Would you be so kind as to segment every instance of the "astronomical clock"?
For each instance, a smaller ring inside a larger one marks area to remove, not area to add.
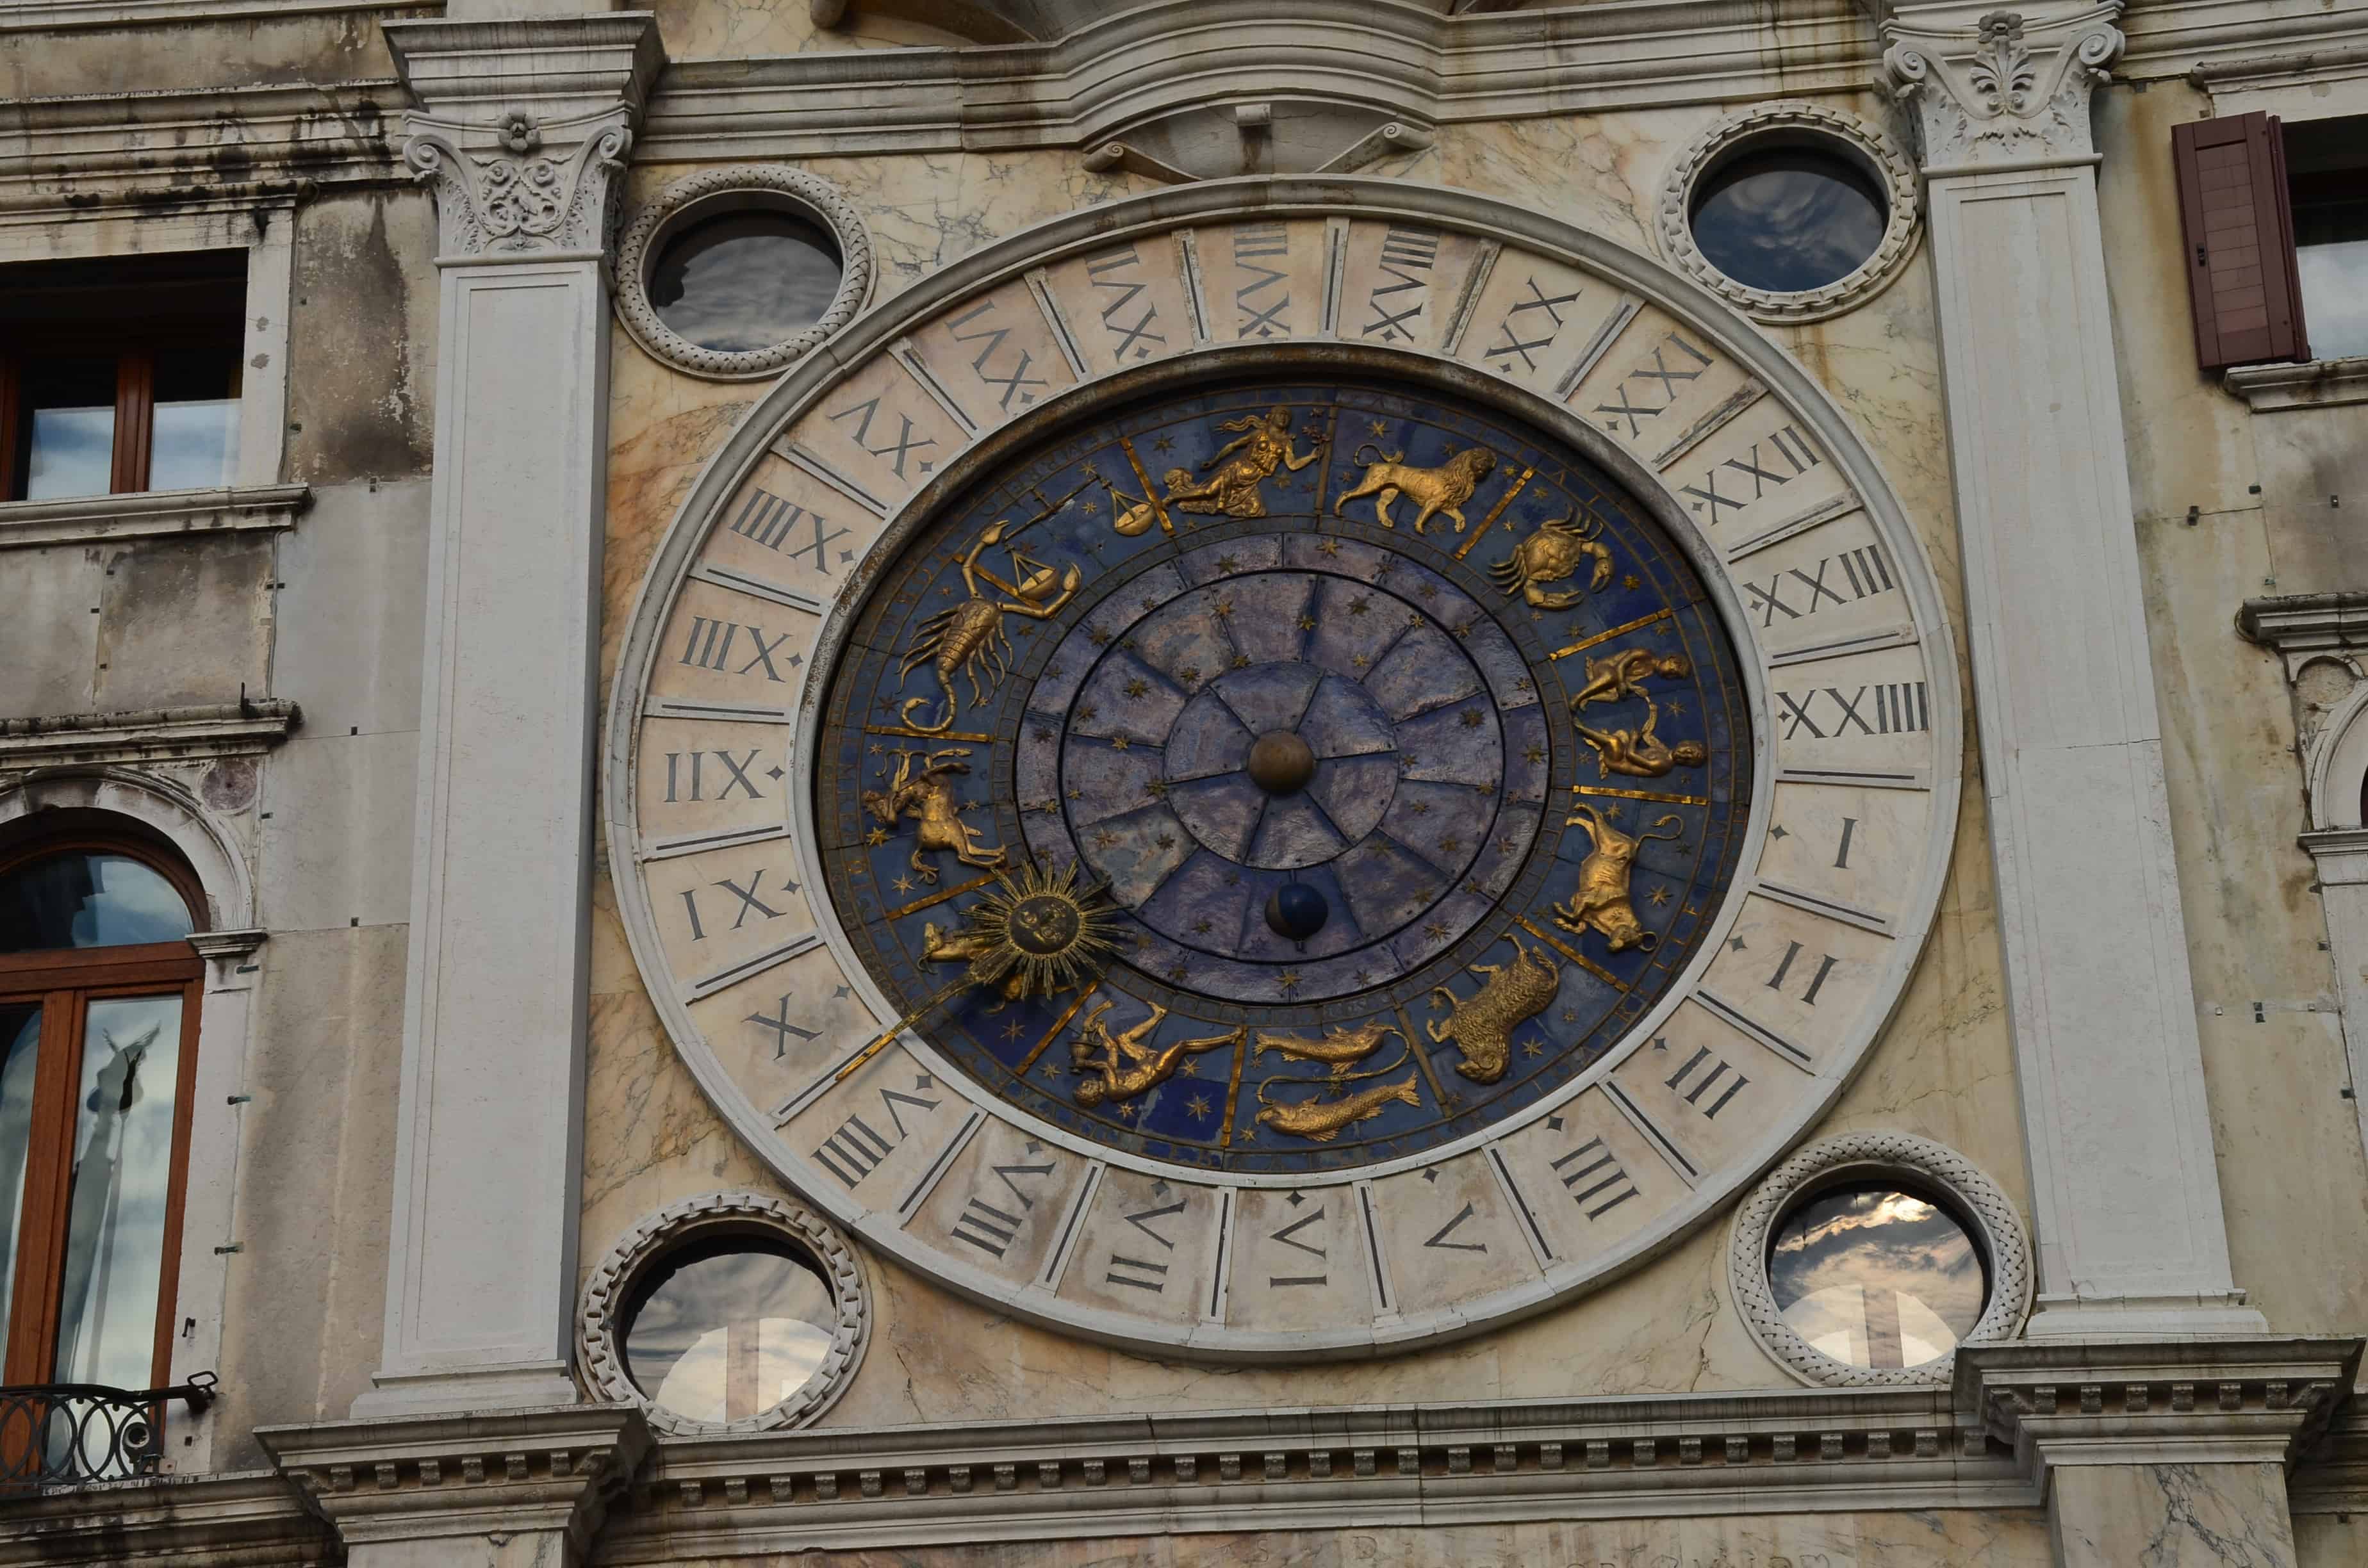
[[[1850,425],[1756,330],[1676,275],[1623,249],[1486,202],[1377,182],[1220,182],[1070,217],[973,255],[871,312],[769,391],[712,460],[654,562],[622,657],[609,744],[612,858],[635,952],[675,1041],[733,1123],[800,1193],[892,1256],[1004,1311],[1145,1351],[1222,1359],[1370,1352],[1469,1331],[1576,1296],[1717,1211],[1827,1108],[1885,1021],[1928,929],[1956,812],[1957,685],[1928,562]]]

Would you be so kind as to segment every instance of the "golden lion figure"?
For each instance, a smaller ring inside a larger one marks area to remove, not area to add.
[[[1471,499],[1478,483],[1495,470],[1497,456],[1486,448],[1475,448],[1456,453],[1436,468],[1419,468],[1404,463],[1404,449],[1384,455],[1370,442],[1360,446],[1352,460],[1367,465],[1365,473],[1356,485],[1340,495],[1335,505],[1336,515],[1344,515],[1347,501],[1370,495],[1375,498],[1377,518],[1383,527],[1395,528],[1389,506],[1402,494],[1417,502],[1419,509],[1413,525],[1417,532],[1427,532],[1427,522],[1436,515],[1452,518],[1457,534],[1465,531],[1466,520],[1460,508]]]

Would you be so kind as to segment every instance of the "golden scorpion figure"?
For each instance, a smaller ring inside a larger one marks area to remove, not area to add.
[[[1044,621],[1057,615],[1076,594],[1081,584],[1081,571],[1073,563],[1060,575],[1014,544],[1005,546],[1017,584],[1006,582],[979,562],[984,551],[1004,540],[1008,522],[1000,519],[985,528],[961,562],[968,599],[925,620],[915,643],[899,666],[900,679],[928,662],[940,688],[942,709],[935,723],[924,722],[915,715],[931,700],[926,697],[907,699],[899,710],[905,724],[924,733],[939,733],[951,727],[959,710],[951,678],[958,669],[966,675],[974,704],[987,700],[979,680],[984,667],[990,689],[1007,675],[1013,651],[1002,621],[1008,613]],[[981,590],[981,580],[1006,598],[996,599]]]

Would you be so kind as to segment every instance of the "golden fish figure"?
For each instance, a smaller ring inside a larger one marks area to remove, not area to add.
[[[1256,1123],[1286,1134],[1321,1142],[1332,1141],[1344,1127],[1380,1116],[1392,1102],[1420,1107],[1416,1076],[1411,1074],[1395,1084],[1380,1084],[1337,1100],[1314,1099],[1279,1103],[1265,1100],[1266,1085],[1259,1087],[1261,1108],[1256,1113]]]
[[[1427,522],[1435,515],[1452,518],[1456,533],[1463,533],[1467,522],[1460,508],[1470,500],[1479,483],[1495,470],[1497,459],[1486,448],[1474,448],[1455,453],[1437,467],[1426,468],[1406,464],[1404,450],[1384,454],[1370,442],[1359,447],[1352,460],[1367,465],[1362,479],[1336,500],[1335,515],[1344,515],[1347,502],[1370,495],[1374,497],[1377,519],[1383,527],[1395,528],[1389,505],[1402,494],[1418,504],[1414,526],[1417,533],[1427,532]]]
[[[860,802],[882,826],[894,828],[904,816],[915,818],[916,846],[909,858],[921,881],[933,884],[939,879],[936,867],[923,859],[923,854],[951,850],[962,864],[990,869],[1003,866],[1008,852],[1000,846],[981,845],[976,829],[961,820],[951,778],[968,772],[969,748],[956,747],[930,753],[905,750],[897,752],[894,774],[887,791],[862,790]]]
[[[1574,715],[1582,708],[1598,701],[1615,701],[1632,698],[1650,698],[1643,683],[1647,678],[1682,679],[1691,674],[1691,663],[1683,653],[1656,654],[1650,649],[1634,647],[1586,660],[1586,680],[1568,703]]]
[[[1560,984],[1560,965],[1543,948],[1526,949],[1517,936],[1508,935],[1516,957],[1505,965],[1469,965],[1471,972],[1486,978],[1482,989],[1469,998],[1460,998],[1444,985],[1432,988],[1431,996],[1445,998],[1451,1016],[1428,1021],[1427,1029],[1433,1042],[1454,1042],[1465,1059],[1455,1066],[1459,1075],[1486,1085],[1501,1079],[1510,1060],[1509,1037],[1515,1028],[1543,1012],[1553,1002]]]
[[[1649,696],[1645,697],[1645,719],[1639,728],[1598,730],[1574,721],[1574,730],[1595,749],[1599,762],[1599,778],[1617,774],[1629,777],[1656,778],[1665,776],[1676,767],[1700,767],[1707,762],[1707,752],[1701,743],[1683,741],[1671,747],[1656,735],[1657,709]]]
[[[1188,469],[1173,468],[1167,472],[1167,504],[1192,513],[1216,513],[1236,517],[1260,517],[1266,516],[1260,486],[1280,466],[1296,472],[1317,460],[1323,450],[1321,441],[1304,457],[1294,453],[1289,407],[1276,406],[1262,416],[1253,415],[1218,424],[1219,430],[1247,432],[1220,449],[1202,463],[1202,469],[1217,468],[1205,481],[1196,480]]]
[[[1518,544],[1506,559],[1488,569],[1506,595],[1520,593],[1532,608],[1556,610],[1569,608],[1591,590],[1600,590],[1609,583],[1612,568],[1611,551],[1599,539],[1604,526],[1600,518],[1591,516],[1577,521],[1575,515],[1541,523],[1536,531]],[[1549,592],[1545,585],[1570,578],[1591,558],[1594,569],[1588,587]]]
[[[1259,1057],[1271,1049],[1289,1060],[1327,1064],[1336,1078],[1347,1073],[1349,1067],[1372,1054],[1385,1036],[1400,1033],[1395,1027],[1377,1018],[1357,1028],[1336,1028],[1319,1039],[1259,1031],[1255,1037],[1253,1058]]]
[[[1656,839],[1675,839],[1682,836],[1682,819],[1672,812],[1658,819],[1654,829],[1676,827],[1674,832],[1647,831],[1631,836],[1618,832],[1590,803],[1577,802],[1569,823],[1588,829],[1594,847],[1580,867],[1577,890],[1568,903],[1550,905],[1554,923],[1577,934],[1591,928],[1604,936],[1612,953],[1638,947],[1648,952],[1657,944],[1658,934],[1643,928],[1629,892],[1633,864],[1641,843]]]
[[[1115,1035],[1102,1020],[1114,1004],[1104,1000],[1082,1021],[1080,1038],[1072,1045],[1072,1069],[1077,1073],[1094,1074],[1076,1088],[1076,1102],[1086,1108],[1131,1100],[1168,1081],[1186,1057],[1240,1044],[1247,1035],[1247,1025],[1223,1035],[1178,1041],[1157,1049],[1144,1044],[1144,1039],[1168,1014],[1164,1006],[1152,1003],[1149,1017]]]
[[[1005,540],[1008,521],[999,520],[986,527],[960,562],[968,598],[924,621],[898,672],[901,679],[924,664],[929,665],[939,689],[940,712],[934,722],[923,722],[915,713],[932,700],[924,696],[905,700],[900,710],[904,723],[926,733],[939,733],[951,727],[959,710],[951,679],[958,670],[967,676],[973,702],[981,705],[1008,672],[1013,650],[1002,621],[1008,613],[1042,620],[1054,618],[1077,594],[1082,581],[1079,568],[1074,563],[1056,578],[1053,570],[1013,543],[1006,547],[1016,583],[1006,582],[979,562],[984,551]],[[980,581],[1008,597],[996,599],[981,591]],[[980,685],[982,668],[987,675],[986,689]]]

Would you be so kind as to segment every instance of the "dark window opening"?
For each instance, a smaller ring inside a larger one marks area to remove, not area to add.
[[[2300,291],[2314,355],[2321,358],[2368,356],[2368,116],[2286,123],[2283,133]]]

